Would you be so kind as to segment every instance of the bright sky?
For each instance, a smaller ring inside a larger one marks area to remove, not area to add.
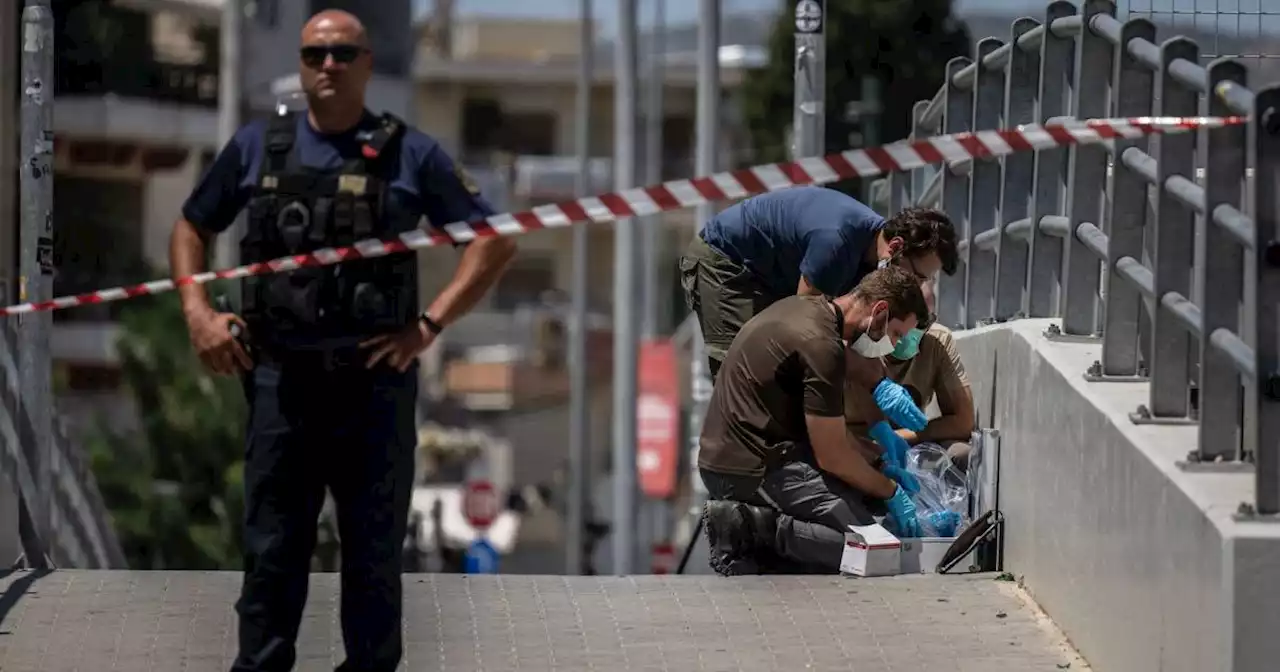
[[[578,15],[579,0],[458,0],[458,14],[572,18]],[[1038,8],[1048,4],[1042,0],[957,0],[956,5],[959,12],[972,9],[988,11],[999,10],[1012,13],[1025,7]],[[726,13],[738,13],[778,9],[782,4],[782,0],[721,0],[722,11]],[[667,21],[671,23],[687,23],[696,20],[699,3],[691,0],[666,1]],[[617,0],[594,0],[593,10],[603,25],[603,33],[611,35],[616,25]],[[653,0],[638,0],[639,23],[643,26],[649,23],[653,12]],[[432,0],[414,0],[418,14],[424,13],[432,5]]]

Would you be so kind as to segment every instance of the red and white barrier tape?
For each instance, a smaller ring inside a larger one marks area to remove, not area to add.
[[[168,279],[2,308],[0,317],[110,302],[171,291],[177,286],[292,271],[298,268],[333,265],[352,259],[370,258],[487,237],[516,235],[544,228],[562,227],[585,221],[604,222],[686,208],[709,202],[732,200],[800,185],[825,184],[855,177],[868,177],[918,168],[931,164],[1067,146],[1241,124],[1248,120],[1244,117],[1143,117],[1123,119],[1102,119],[937,136],[915,142],[904,141],[874,148],[851,150],[830,155],[759,166],[535,207],[528,211],[499,214],[478,221],[452,223],[438,229],[418,229],[387,240],[367,239],[347,247],[333,248],[184,277],[174,281]]]

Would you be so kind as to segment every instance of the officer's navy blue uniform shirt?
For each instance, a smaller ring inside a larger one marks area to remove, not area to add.
[[[881,216],[852,197],[828,188],[805,186],[768,193],[741,201],[713,217],[703,229],[702,238],[714,249],[747,268],[757,278],[781,296],[796,293],[802,273],[816,289],[827,295],[838,296],[848,293],[875,266],[865,263],[865,255],[884,223]]]
[[[433,138],[412,128],[406,128],[401,139],[400,165],[390,186],[399,211],[424,215],[435,228],[459,221],[470,221],[495,214],[493,207],[465,184],[454,162]],[[208,233],[221,233],[232,224],[240,210],[247,205],[259,176],[264,154],[266,121],[259,120],[243,126],[224,148],[183,206],[183,218]],[[367,112],[357,127],[342,133],[322,134],[312,128],[305,114],[297,114],[298,128],[293,151],[298,151],[302,165],[319,169],[339,169],[345,160],[361,156],[361,134],[375,130],[380,126],[379,117]]]

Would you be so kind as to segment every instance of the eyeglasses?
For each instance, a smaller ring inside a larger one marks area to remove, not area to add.
[[[313,45],[303,46],[300,50],[301,59],[308,67],[317,68],[323,66],[327,58],[331,56],[336,64],[349,64],[355,61],[361,54],[366,53],[368,49],[359,45],[341,44],[334,45]]]

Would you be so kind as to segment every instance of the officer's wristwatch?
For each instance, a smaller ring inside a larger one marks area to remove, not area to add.
[[[419,321],[423,323],[433,334],[438,335],[442,332],[444,327],[439,323],[433,319],[428,311],[422,311],[418,317]]]

